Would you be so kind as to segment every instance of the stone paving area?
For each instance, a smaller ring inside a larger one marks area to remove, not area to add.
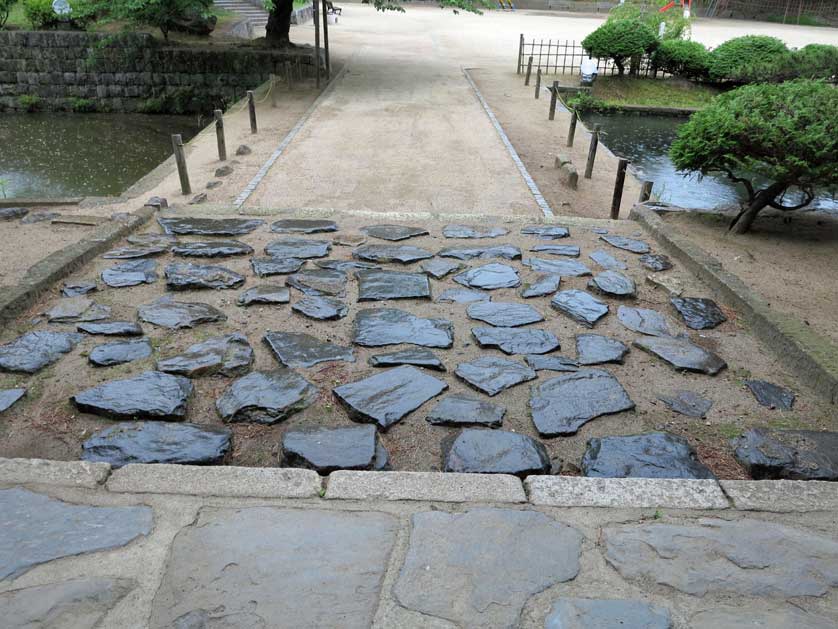
[[[558,224],[447,219],[375,221],[362,214],[312,217],[196,217],[168,211],[145,233],[136,234],[69,278],[0,340],[0,455],[123,463],[201,463],[308,467],[325,473],[337,469],[433,470],[494,473],[683,478],[838,478],[834,413],[755,341],[733,312],[714,302],[706,287],[674,265],[630,222],[580,221]]]

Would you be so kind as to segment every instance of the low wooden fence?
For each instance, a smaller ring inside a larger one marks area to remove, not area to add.
[[[536,72],[539,68],[542,74],[558,74],[579,75],[581,62],[587,55],[580,42],[573,40],[532,39],[527,41],[522,33],[519,40],[517,71],[519,75],[526,70],[529,58],[533,57],[532,71]],[[661,72],[654,72],[649,55],[642,55],[637,73],[640,76],[663,78],[670,75]],[[597,66],[600,76],[618,74],[618,69],[611,59],[597,59]],[[626,60],[626,73],[630,61]]]

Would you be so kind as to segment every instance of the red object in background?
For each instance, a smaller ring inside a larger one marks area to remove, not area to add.
[[[676,2],[674,0],[672,1],[671,1],[667,4],[659,9],[659,12],[664,12],[670,9],[675,6]]]

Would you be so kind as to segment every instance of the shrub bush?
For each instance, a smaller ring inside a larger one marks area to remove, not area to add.
[[[40,98],[36,95],[21,95],[18,99],[21,108],[27,112],[32,113],[38,111],[40,108],[41,103]]]
[[[652,57],[652,63],[655,68],[674,75],[690,78],[700,78],[707,75],[710,57],[708,51],[701,43],[685,40],[674,39],[662,41],[656,49]]]
[[[16,4],[17,0],[0,0],[0,30],[4,27],[9,17],[12,8],[14,4]]]
[[[582,42],[582,46],[590,55],[600,58],[612,58],[621,76],[625,73],[625,60],[652,50],[658,43],[657,37],[650,27],[638,20],[624,19],[617,19],[607,21],[585,38]]]
[[[726,41],[710,53],[709,72],[710,78],[716,81],[727,81],[737,83],[746,83],[777,80],[775,78],[784,68],[788,68],[792,59],[792,53],[780,39],[767,36],[748,35]]]
[[[68,104],[70,110],[76,113],[92,113],[97,111],[96,104],[93,100],[81,98],[70,98]]]
[[[23,0],[24,14],[35,30],[44,30],[65,28],[84,30],[90,22],[95,18],[96,8],[93,0],[75,0],[72,4],[72,13],[66,17],[59,17],[52,8],[52,0]]]
[[[689,38],[691,27],[691,18],[683,18],[683,11],[675,10],[662,12],[659,10],[668,4],[670,0],[624,0],[626,1],[612,8],[608,14],[608,20],[625,19],[639,20],[651,28],[654,33],[658,34],[661,24],[664,24],[663,40],[684,38]]]
[[[818,44],[810,44],[793,53],[793,62],[796,76],[812,79],[824,79],[834,82],[838,79],[838,46]]]

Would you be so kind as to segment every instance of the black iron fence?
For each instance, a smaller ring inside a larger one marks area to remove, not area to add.
[[[587,55],[580,42],[573,40],[550,40],[538,39],[526,40],[522,33],[519,40],[517,73],[521,73],[526,71],[530,57],[533,57],[532,68],[534,74],[539,68],[543,74],[558,74],[579,75],[581,62]],[[637,66],[635,74],[641,76],[662,78],[670,75],[660,71],[655,72],[649,55],[644,55],[634,62]],[[601,76],[617,74],[619,70],[611,59],[597,59],[597,69]],[[627,59],[625,65],[626,72],[628,73],[631,61]]]

